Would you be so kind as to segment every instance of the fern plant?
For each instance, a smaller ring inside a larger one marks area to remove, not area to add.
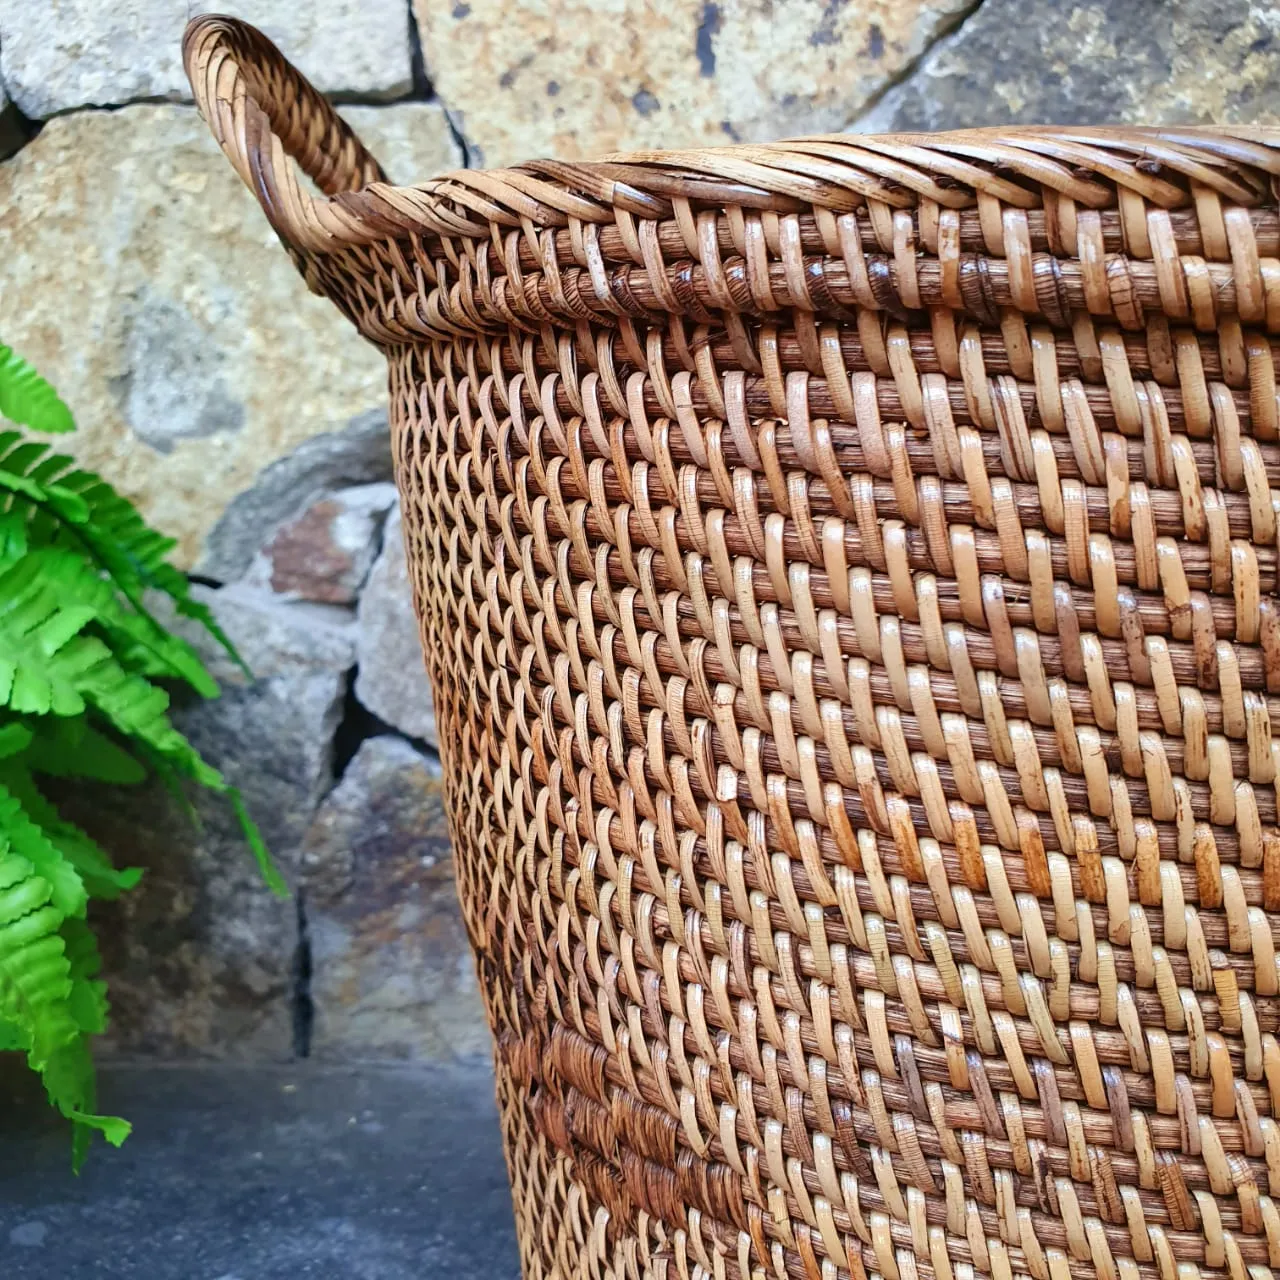
[[[284,894],[283,883],[235,788],[195,750],[169,719],[167,684],[185,685],[203,697],[216,697],[219,688],[190,644],[161,625],[146,605],[159,594],[205,629],[243,666],[209,609],[190,595],[187,577],[168,561],[175,542],[149,527],[131,503],[103,480],[45,444],[12,429],[0,431],[0,1051],[19,1051],[41,1077],[50,1101],[72,1124],[73,1167],[79,1169],[95,1132],[117,1146],[130,1132],[127,1120],[98,1114],[90,1042],[106,1025],[108,1006],[96,941],[85,917],[90,899],[112,899],[138,883],[138,868],[119,869],[89,835],[63,818],[45,793],[49,779],[86,779],[128,786],[155,774],[174,787],[188,780],[222,794],[235,809],[248,844],[273,890]],[[48,382],[8,347],[0,343],[0,417],[43,434],[74,431],[73,416]]]

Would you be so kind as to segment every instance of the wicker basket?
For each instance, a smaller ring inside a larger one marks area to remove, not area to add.
[[[1276,592],[1280,443],[1274,337],[1280,326],[1279,134],[1253,129],[997,129],[937,136],[841,137],[473,172],[397,188],[326,104],[251,27],[203,17],[187,33],[186,62],[201,110],[307,278],[387,354],[405,532],[443,745],[460,891],[496,1041],[498,1088],[526,1278],[1065,1279],[1083,1265],[1105,1280],[1263,1280],[1280,1260],[1277,744],[1280,626]]]

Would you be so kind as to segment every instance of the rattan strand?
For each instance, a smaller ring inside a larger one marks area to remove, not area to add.
[[[1064,1279],[1084,1265],[1106,1280],[1263,1280],[1280,1260],[1280,982],[1277,971],[1280,423],[1275,344],[1280,328],[1279,135],[1259,130],[1036,129],[794,142],[456,174],[395,188],[332,111],[251,27],[204,17],[188,31],[186,61],[200,108],[315,290],[331,297],[390,360],[393,447],[446,774],[461,897],[494,1032],[502,1117],[526,1278]]]

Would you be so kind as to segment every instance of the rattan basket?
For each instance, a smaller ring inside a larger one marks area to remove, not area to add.
[[[187,31],[186,63],[200,108],[314,290],[330,296],[389,360],[394,451],[426,659],[435,690],[461,897],[495,1036],[499,1098],[526,1278],[1063,1279],[1088,1267],[1104,1280],[1263,1280],[1280,1261],[1277,747],[1280,623],[1276,592],[1280,428],[1274,336],[1280,326],[1280,131],[1044,128],[876,138],[848,136],[462,173],[397,188],[328,106],[251,27],[203,17]]]

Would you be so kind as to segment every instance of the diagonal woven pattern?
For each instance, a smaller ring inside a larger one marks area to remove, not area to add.
[[[1063,1280],[1084,1265],[1106,1280],[1265,1280],[1280,1261],[1277,741],[1280,671],[1277,577],[1280,446],[1275,336],[1280,326],[1279,136],[1258,131],[1044,129],[883,138],[845,137],[458,174],[398,189],[249,27],[202,18],[188,32],[187,63],[202,111],[306,274],[389,358],[394,446],[423,641],[437,701],[462,900],[496,1040],[499,1093],[527,1278]],[[329,196],[308,194],[288,157],[293,155]]]

